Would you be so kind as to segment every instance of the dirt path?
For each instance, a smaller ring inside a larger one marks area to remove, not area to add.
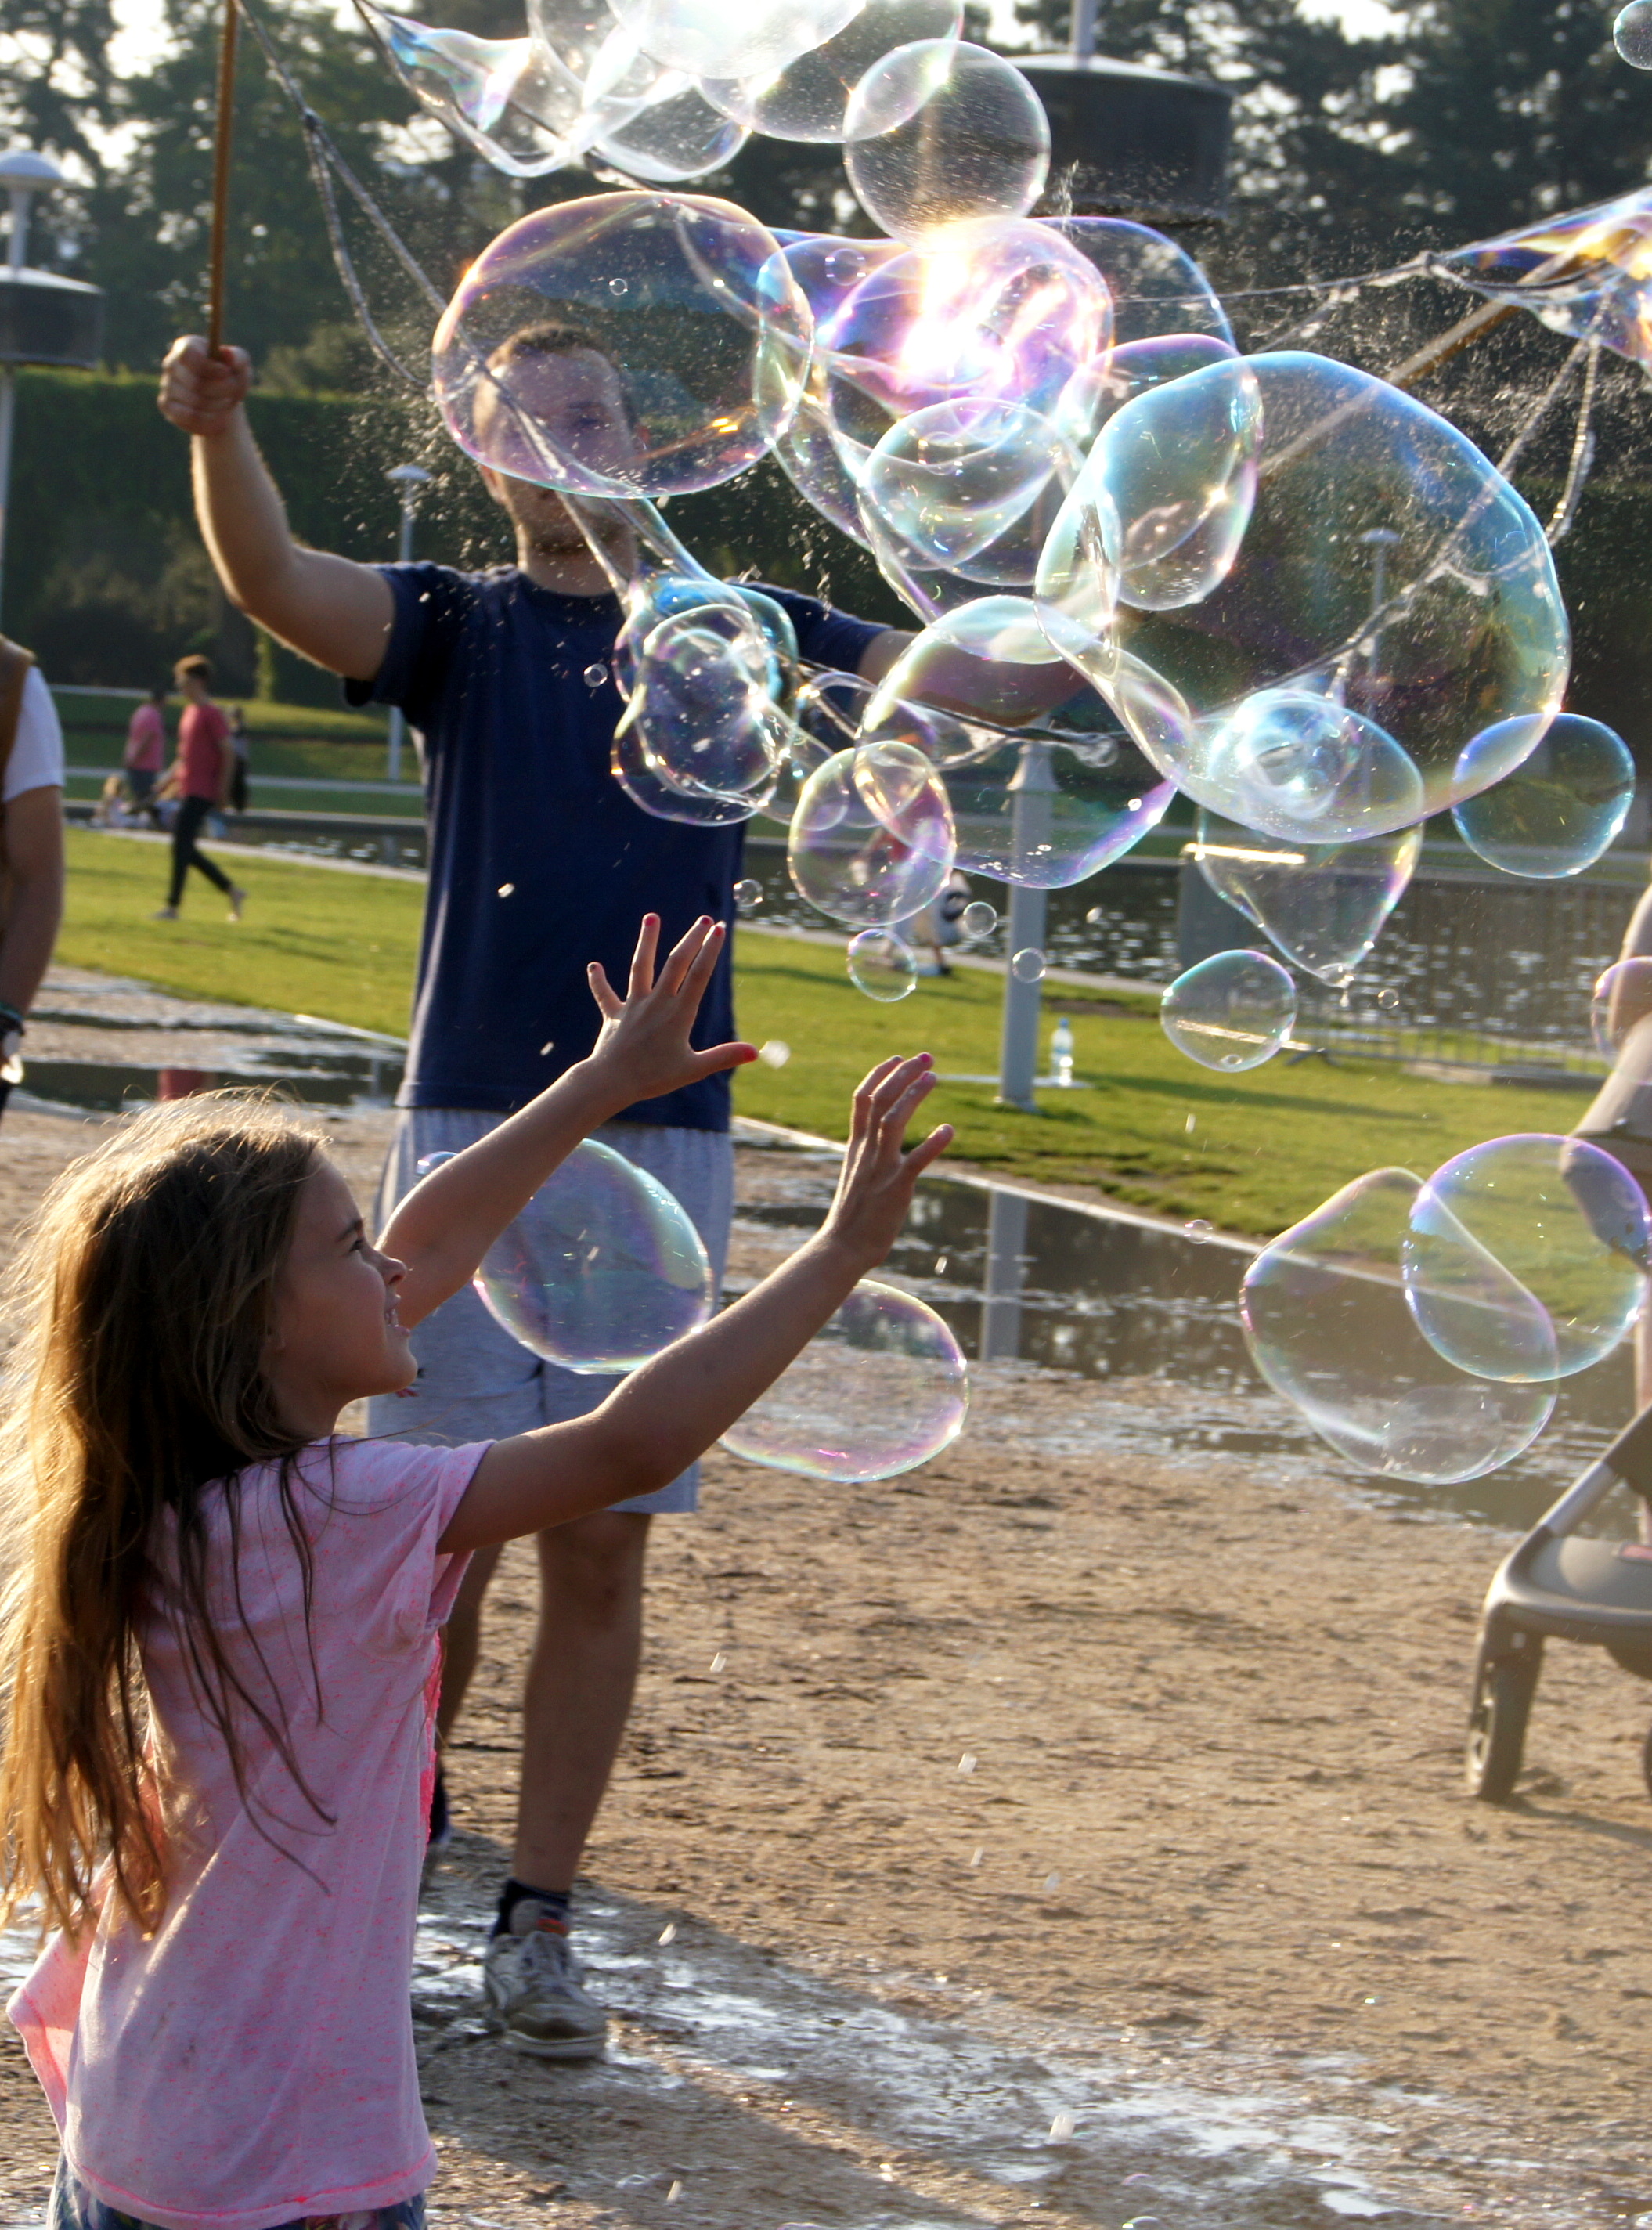
[[[1177,1456],[1177,1421],[1197,1401],[1159,1381],[1107,1383],[997,1364],[982,1370],[965,1438],[920,1475],[846,1491],[713,1459],[702,1518],[657,1526],[647,1660],[635,1722],[589,1857],[584,1943],[616,2025],[610,2060],[590,2070],[550,2070],[505,2054],[474,2013],[476,1935],[510,1823],[518,1689],[533,1602],[531,1553],[513,1550],[494,1594],[487,1665],[451,1762],[461,1838],[433,1883],[416,1985],[430,2118],[446,2162],[433,2209],[474,2224],[957,2230],[994,2225],[1307,2226],[1364,2216],[1588,2229],[1652,2216],[1643,2091],[1652,1963],[1641,1920],[1652,1821],[1638,1759],[1652,1698],[1593,1653],[1552,1651],[1517,1804],[1493,1812],[1462,1795],[1459,1762],[1474,1611],[1502,1544],[1484,1530],[1400,1514],[1364,1499],[1310,1448],[1262,1461]],[[13,2044],[0,2053],[0,2221],[21,2220],[43,2194],[53,2153],[49,2125]],[[73,1118],[26,1115],[4,1125],[0,1228],[87,1133]],[[742,1157],[742,1199],[797,1191],[800,1176],[778,1155]],[[381,1121],[332,1125],[358,1178],[371,1171]],[[736,1262],[752,1273],[778,1246],[773,1230],[745,1226]]]

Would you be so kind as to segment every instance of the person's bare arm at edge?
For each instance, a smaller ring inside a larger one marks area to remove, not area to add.
[[[887,1254],[905,1221],[916,1179],[952,1138],[951,1125],[941,1125],[909,1152],[901,1151],[905,1129],[936,1080],[926,1054],[881,1063],[855,1094],[852,1129],[832,1209],[820,1233],[748,1294],[635,1372],[590,1415],[497,1442],[487,1451],[438,1545],[443,1553],[468,1551],[569,1521],[666,1484],[711,1445],[761,1395]]]
[[[226,346],[219,358],[210,357],[204,339],[193,336],[177,340],[165,359],[158,402],[163,416],[191,437],[192,474],[197,521],[219,579],[233,603],[294,650],[347,679],[371,681],[383,662],[395,610],[390,588],[376,568],[300,546],[292,536],[281,499],[254,441],[244,406],[251,376],[250,360],[244,351]]]

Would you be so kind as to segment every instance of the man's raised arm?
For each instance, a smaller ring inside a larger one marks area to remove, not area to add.
[[[167,420],[191,436],[194,493],[198,524],[223,589],[234,604],[292,648],[348,679],[369,681],[378,674],[387,646],[394,608],[390,589],[378,570],[328,553],[305,549],[294,540],[281,498],[254,441],[244,407],[252,367],[244,351],[226,347],[216,360],[198,336],[176,341],[164,363],[158,404]]]

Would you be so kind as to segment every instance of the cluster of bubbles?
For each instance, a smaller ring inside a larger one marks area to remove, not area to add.
[[[1552,1413],[1555,1382],[1596,1363],[1626,1336],[1644,1302],[1652,1233],[1641,1187],[1614,1157],[1581,1138],[1529,1133],[1486,1142],[1453,1157],[1425,1181],[1402,1169],[1381,1169],[1355,1181],[1260,1253],[1242,1285],[1241,1310],[1252,1354],[1262,1374],[1339,1451],[1366,1472],[1425,1484],[1451,1484],[1489,1473],[1529,1447]]]
[[[702,0],[534,0],[527,39],[490,46],[360,3],[408,85],[478,145],[538,117],[540,168],[590,153],[638,184],[538,210],[503,232],[468,270],[436,335],[436,388],[451,432],[481,462],[570,498],[614,575],[627,615],[612,672],[625,700],[612,770],[643,810],[705,826],[763,815],[785,823],[796,889],[852,936],[851,978],[883,997],[892,978],[864,931],[901,941],[957,871],[1041,890],[1084,882],[1156,828],[1179,789],[1199,807],[1198,864],[1294,967],[1342,984],[1366,956],[1414,867],[1422,822],[1448,810],[1481,856],[1520,874],[1575,873],[1614,838],[1627,805],[1626,755],[1608,730],[1561,714],[1570,635],[1544,531],[1507,480],[1447,420],[1382,378],[1303,351],[1240,356],[1223,306],[1199,267],[1166,236],[1122,219],[1033,216],[1047,177],[1049,133],[1037,96],[1012,63],[963,39],[951,0],[814,0],[733,11]],[[768,454],[820,514],[871,552],[921,626],[883,677],[801,673],[786,615],[758,589],[715,580],[666,529],[657,501],[727,481]],[[880,235],[772,233],[733,203],[662,188],[714,169],[750,132],[842,145],[850,185]],[[1526,288],[1556,261],[1596,272],[1604,211],[1442,258],[1441,270],[1485,293]]]

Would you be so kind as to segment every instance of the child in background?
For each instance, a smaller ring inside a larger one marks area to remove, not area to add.
[[[894,1243],[919,1175],[951,1138],[945,1126],[903,1155],[904,1127],[933,1083],[928,1055],[883,1062],[861,1086],[835,1204],[820,1233],[753,1292],[624,1381],[594,1414],[500,1441],[455,1449],[332,1437],[346,1403],[407,1388],[416,1374],[405,1333],[469,1279],[487,1246],[584,1135],[633,1105],[755,1057],[739,1042],[694,1052],[689,1034],[724,935],[702,917],[654,976],[658,918],[646,917],[624,1002],[590,969],[603,1027],[594,1051],[520,1112],[425,1177],[400,1203],[375,1251],[343,1180],[313,1139],[274,1107],[218,1094],[150,1111],[56,1183],[26,1252],[21,1288],[28,1315],[3,1442],[10,1537],[23,1553],[0,1641],[7,1737],[0,1767],[0,1878],[7,1911],[35,1898],[57,1930],[10,2007],[63,2134],[54,2230],[105,2230],[110,2214],[173,2230],[263,2230],[323,2215],[415,2230],[436,2163],[421,2111],[407,1982],[429,1793],[441,1631],[469,1551],[582,1516],[673,1479],[762,1394]]]

